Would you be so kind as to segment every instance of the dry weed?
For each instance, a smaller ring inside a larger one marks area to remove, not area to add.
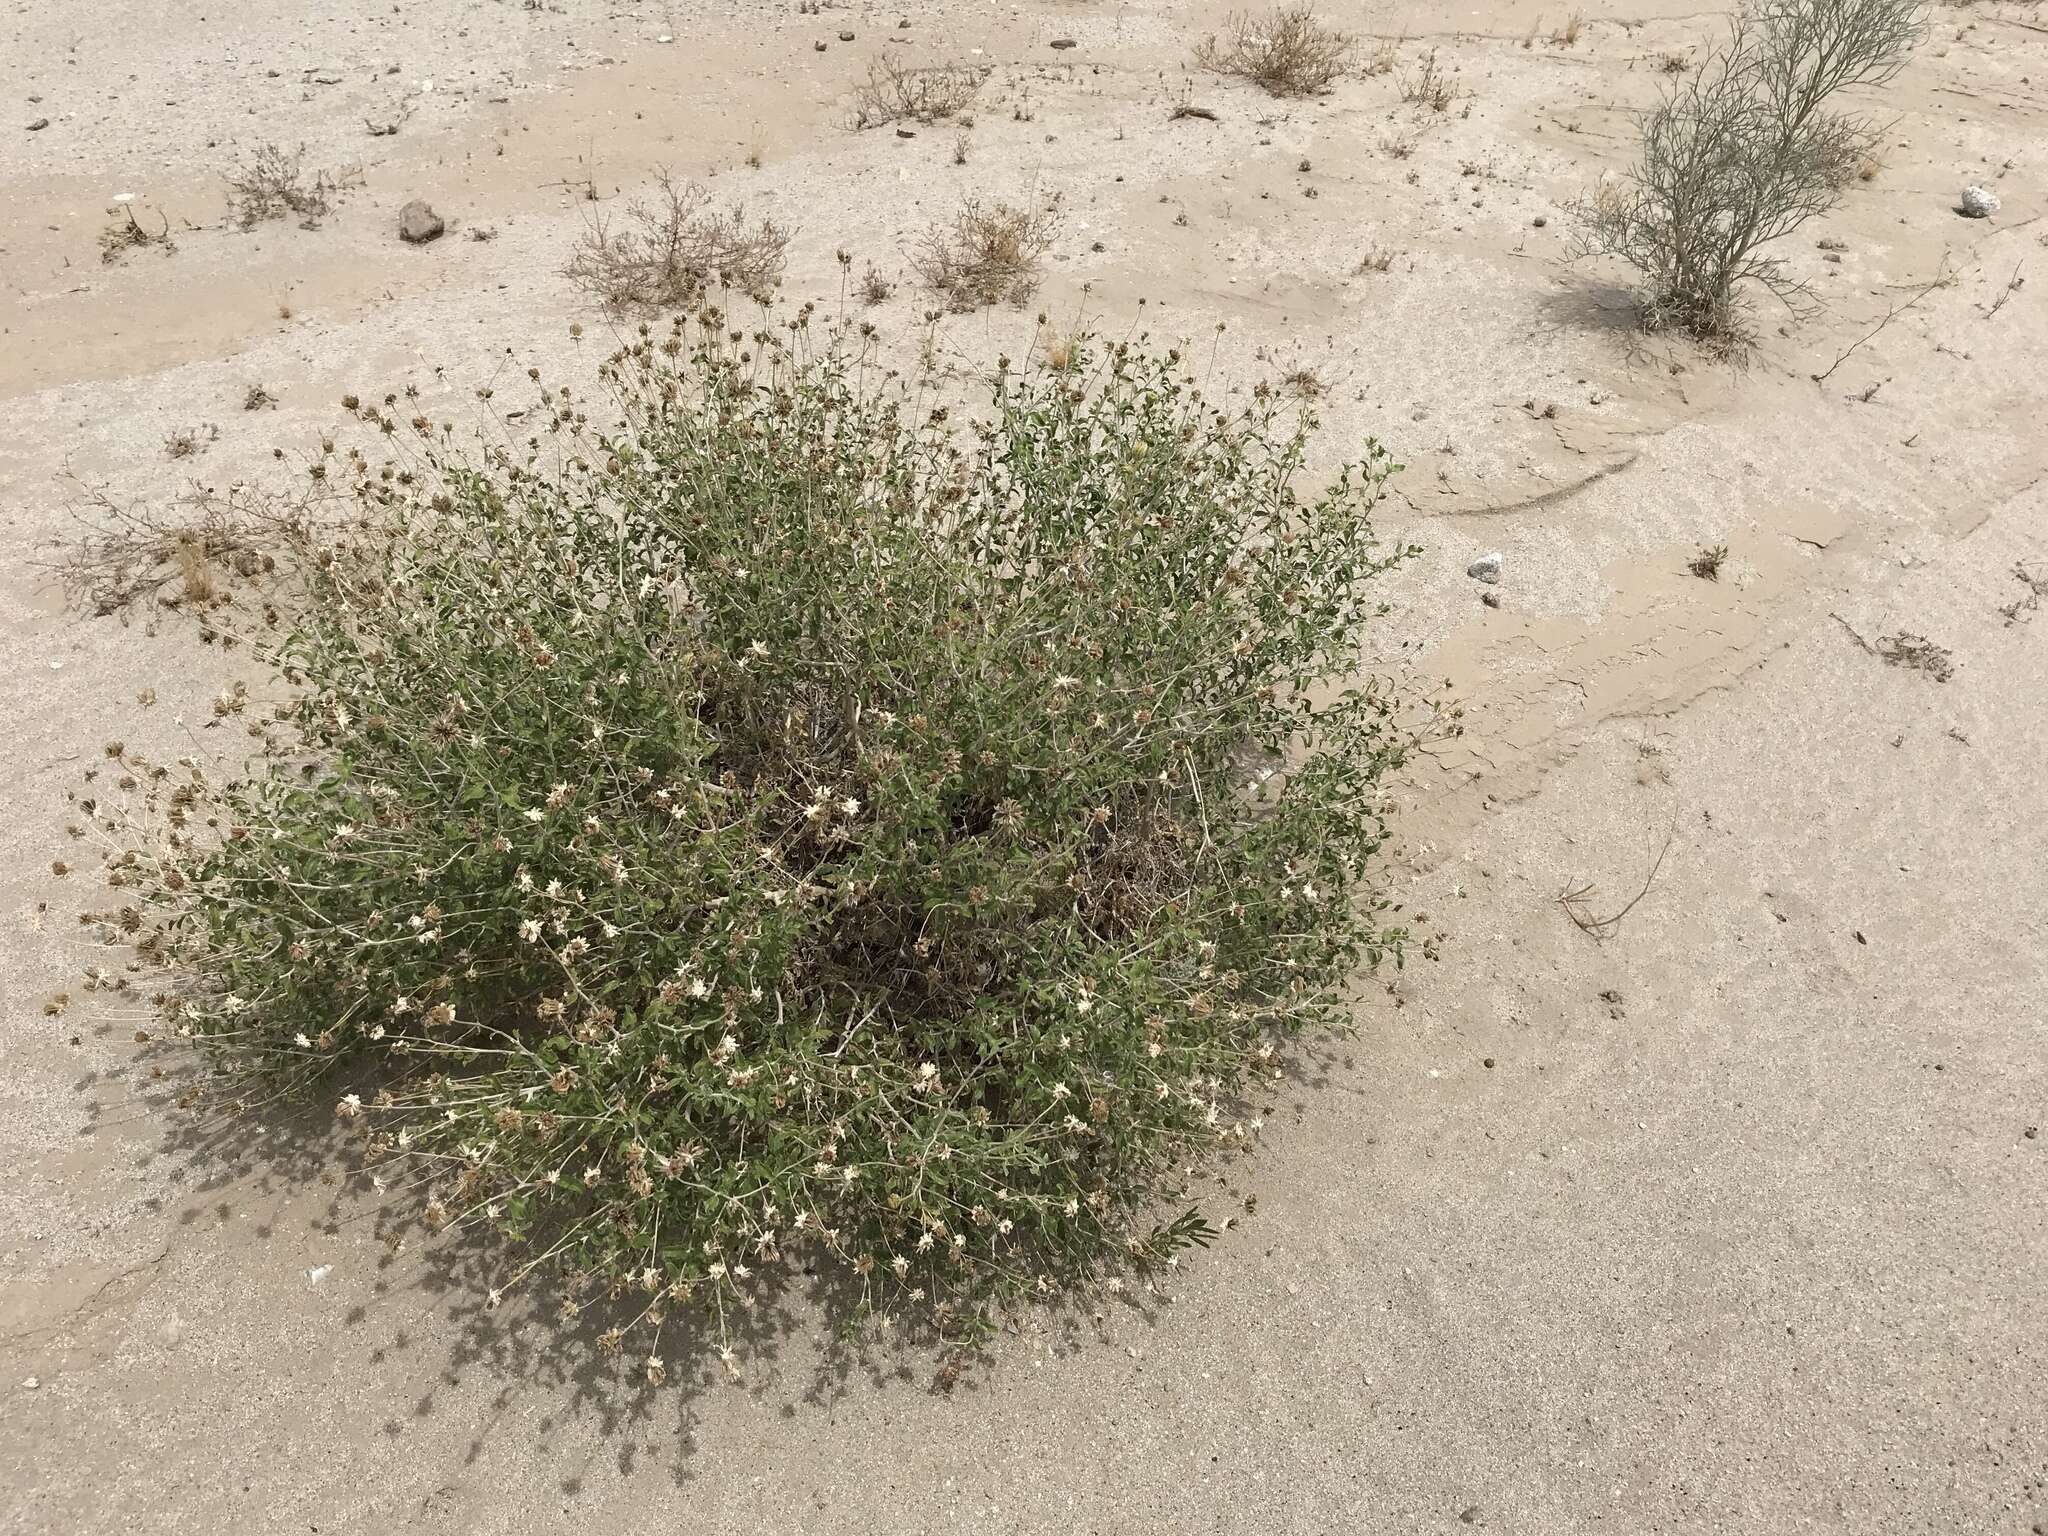
[[[102,263],[116,263],[134,249],[156,248],[167,255],[175,251],[176,245],[169,235],[167,216],[160,214],[160,229],[151,232],[138,221],[131,206],[122,205],[119,216],[112,220],[99,236]]]
[[[872,63],[866,80],[856,88],[851,125],[860,130],[908,120],[928,125],[950,118],[970,105],[988,75],[986,68],[957,64],[913,68],[886,55]]]
[[[928,230],[922,249],[912,257],[912,266],[930,287],[946,296],[952,309],[964,311],[1004,301],[1022,303],[1038,286],[1043,259],[1059,231],[1057,205],[1030,211],[1001,202],[988,207],[971,199],[951,221],[941,223]]]
[[[763,297],[780,281],[790,230],[768,219],[750,225],[738,206],[723,214],[710,207],[710,193],[697,183],[678,180],[666,170],[657,175],[654,199],[628,205],[623,229],[601,215],[592,219],[564,273],[580,287],[616,309],[692,306],[712,284]]]
[[[262,589],[292,565],[312,526],[306,503],[280,501],[239,489],[224,496],[198,491],[171,510],[116,503],[103,492],[90,493],[80,515],[89,515],[93,525],[82,537],[58,547],[51,562],[68,600],[96,615],[125,614],[138,608],[210,608],[231,600],[230,585],[237,582]]]
[[[1229,19],[1222,35],[1207,38],[1196,48],[1196,60],[1203,68],[1249,80],[1274,95],[1302,97],[1323,94],[1351,66],[1357,51],[1356,38],[1323,22],[1309,4],[1279,5],[1261,17],[1242,13]]]
[[[1457,93],[1449,73],[1439,65],[1437,51],[1432,48],[1418,71],[1402,81],[1401,94],[1403,102],[1427,107],[1434,112],[1445,112]]]
[[[361,171],[350,169],[336,172],[316,171],[309,178],[304,169],[304,147],[288,152],[275,143],[265,142],[252,150],[247,160],[227,176],[229,214],[244,231],[271,220],[295,215],[302,228],[314,228],[329,211],[337,195],[361,183]]]

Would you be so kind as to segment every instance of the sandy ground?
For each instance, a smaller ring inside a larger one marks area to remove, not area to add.
[[[1631,335],[1617,273],[1569,262],[1562,203],[1619,161],[1663,54],[1699,47],[1716,23],[1685,4],[1593,5],[1575,43],[1528,1],[1328,8],[1400,43],[1397,68],[1300,104],[1188,72],[1188,47],[1221,9],[1150,0],[1030,6],[553,3],[17,5],[0,21],[0,369],[7,899],[0,1166],[0,1527],[15,1532],[525,1530],[1177,1532],[2028,1532],[2048,1521],[2048,676],[2048,617],[2015,570],[2048,577],[2047,13],[2025,3],[1938,10],[1934,38],[1880,104],[1896,120],[1879,174],[1787,246],[1829,305],[1805,324],[1766,313],[1762,349],[1744,370]],[[1466,734],[1416,767],[1395,876],[1452,934],[1443,965],[1408,975],[1281,1096],[1265,1148],[1215,1192],[1233,1228],[1148,1306],[1026,1318],[950,1396],[916,1354],[837,1358],[798,1307],[734,1384],[631,1385],[536,1320],[480,1312],[479,1257],[452,1246],[386,1255],[319,1133],[223,1148],[156,1104],[125,1028],[84,1008],[43,1013],[88,959],[71,920],[90,892],[54,877],[66,791],[105,741],[223,751],[206,703],[236,669],[183,625],[68,614],[41,565],[89,492],[164,505],[188,485],[278,484],[348,391],[416,385],[452,410],[533,363],[566,378],[592,366],[605,324],[558,274],[586,218],[667,163],[796,226],[786,293],[841,313],[838,248],[903,283],[870,317],[906,358],[925,329],[904,248],[965,196],[1061,199],[1067,222],[1036,303],[939,324],[934,343],[963,378],[1050,324],[1189,339],[1222,389],[1313,370],[1331,458],[1372,432],[1410,465],[1389,528],[1428,546],[1391,593],[1422,660],[1466,702]],[[847,92],[882,50],[993,65],[960,166],[951,130],[851,132]],[[266,139],[363,175],[317,230],[225,225],[221,174]],[[95,240],[121,192],[178,243],[102,265]],[[1603,943],[1569,922],[1559,892],[1590,880],[1601,915],[1633,896],[1669,839],[1654,884]],[[1444,114],[1402,104],[1400,84],[1433,48],[1462,93]],[[450,234],[420,249],[396,241],[397,207],[430,198]],[[1949,652],[1947,681],[1875,654],[1903,631]],[[1484,550],[1505,557],[1497,610],[1463,571]],[[1956,217],[1968,181],[2002,194],[1996,219]],[[1701,543],[1729,546],[1718,583],[1684,571]],[[174,463],[164,439],[209,423],[220,435]],[[1891,311],[1944,271],[1938,287],[1812,382]]]

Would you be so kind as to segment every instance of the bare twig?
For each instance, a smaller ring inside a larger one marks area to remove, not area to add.
[[[1557,900],[1575,926],[1597,940],[1604,940],[1614,934],[1625,917],[1648,893],[1659,873],[1675,837],[1676,815],[1637,893],[1611,915],[1603,918],[1594,916],[1585,904],[1595,888],[1592,882],[1568,886]]]
[[[1955,274],[1948,269],[1946,254],[1941,267],[1934,278],[1914,291],[1910,297],[1893,305],[1876,325],[1838,355],[1826,370],[1811,376],[1815,383],[1824,382],[1852,354],[1873,339],[1895,319],[1914,308],[1931,292],[1955,282]]]

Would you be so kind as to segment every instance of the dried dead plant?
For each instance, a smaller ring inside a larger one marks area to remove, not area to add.
[[[1056,237],[1061,223],[1056,205],[1027,210],[1002,202],[986,206],[971,199],[953,219],[937,224],[926,233],[922,247],[911,258],[912,266],[927,285],[945,296],[953,310],[964,311],[1004,301],[1022,303],[1038,286],[1044,258]]]
[[[696,304],[712,284],[763,297],[780,281],[790,230],[768,218],[750,224],[739,205],[722,213],[711,206],[711,194],[698,183],[680,180],[664,169],[657,176],[653,198],[629,204],[622,221],[592,217],[564,273],[579,286],[615,309],[682,307]]]
[[[1200,67],[1249,80],[1273,95],[1299,97],[1323,94],[1351,67],[1357,51],[1357,38],[1324,22],[1308,4],[1279,5],[1263,15],[1239,14],[1229,18],[1222,33],[1205,38],[1196,48],[1196,60]]]
[[[309,176],[304,167],[304,146],[289,152],[273,142],[258,144],[227,177],[229,216],[244,230],[275,219],[296,216],[302,228],[315,228],[341,193],[361,183],[360,170],[316,171]]]
[[[313,525],[310,503],[237,488],[223,494],[198,490],[171,507],[118,503],[102,490],[86,490],[77,514],[89,525],[83,535],[53,547],[48,560],[69,602],[95,615],[122,615],[159,608],[204,610],[231,602],[237,589],[268,593],[283,574],[301,566]]]
[[[176,246],[169,234],[167,215],[159,214],[160,227],[153,232],[138,220],[132,207],[123,205],[118,214],[102,231],[98,239],[103,263],[117,263],[133,250],[155,248],[167,255],[175,252]]]
[[[863,129],[909,120],[928,125],[953,117],[971,104],[988,74],[987,68],[960,64],[914,67],[887,55],[872,62],[866,80],[856,87],[852,112],[852,127]]]

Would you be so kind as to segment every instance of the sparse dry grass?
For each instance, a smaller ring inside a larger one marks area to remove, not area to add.
[[[1724,544],[1708,546],[1703,544],[1687,566],[1689,573],[1697,578],[1717,582],[1722,567],[1728,555],[1728,547]]]
[[[1437,50],[1431,49],[1416,72],[1404,79],[1401,85],[1401,95],[1404,102],[1425,107],[1436,112],[1444,112],[1455,98],[1457,91],[1449,73],[1439,65]]]
[[[197,427],[171,433],[165,438],[164,449],[166,457],[174,460],[195,456],[219,438],[219,429],[210,422]]]
[[[907,120],[929,125],[957,115],[973,101],[989,72],[985,68],[960,64],[919,67],[908,66],[886,54],[872,63],[866,80],[856,88],[851,125],[861,130]]]
[[[1021,303],[1037,288],[1044,259],[1059,231],[1060,219],[1056,206],[1029,210],[998,202],[987,206],[971,199],[954,218],[928,229],[922,248],[912,256],[912,265],[926,284],[946,297],[951,308],[962,312],[1003,301]]]
[[[132,207],[122,205],[119,214],[100,232],[99,241],[102,262],[110,264],[118,262],[133,250],[155,248],[167,255],[175,252],[176,246],[169,234],[167,216],[160,215],[160,228],[152,231],[138,221]]]
[[[790,230],[768,219],[749,224],[740,206],[722,213],[712,207],[710,193],[695,182],[681,181],[665,170],[658,174],[653,199],[629,204],[623,222],[597,216],[589,223],[565,272],[574,283],[615,309],[678,307],[696,304],[712,284],[763,297],[780,281]]]
[[[1354,275],[1365,275],[1371,273],[1385,273],[1389,271],[1395,258],[1395,253],[1376,244],[1367,248],[1354,269]]]
[[[277,218],[296,217],[302,228],[314,228],[331,210],[333,202],[341,193],[361,183],[360,170],[305,172],[303,147],[289,152],[273,142],[256,145],[246,160],[227,176],[229,215],[244,231]]]
[[[53,565],[69,601],[101,616],[160,608],[210,608],[232,601],[236,586],[261,590],[292,561],[289,552],[305,538],[309,525],[306,506],[236,490],[223,496],[198,491],[176,507],[121,506],[103,493],[93,493],[82,512],[94,525],[83,537],[54,550]]]
[[[1323,94],[1350,68],[1357,54],[1357,38],[1324,22],[1308,4],[1281,5],[1258,17],[1244,12],[1229,19],[1221,36],[1211,35],[1196,47],[1196,60],[1203,68],[1249,80],[1275,96],[1301,97]]]

